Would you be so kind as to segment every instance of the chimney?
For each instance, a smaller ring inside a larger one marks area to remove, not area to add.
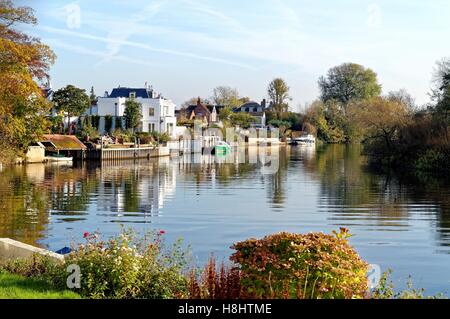
[[[263,111],[266,107],[266,99],[263,99],[261,103],[261,104]]]
[[[105,91],[104,96],[105,98],[109,97],[109,95],[108,91]]]
[[[201,101],[200,97],[198,97],[197,104],[199,107],[201,105]]]

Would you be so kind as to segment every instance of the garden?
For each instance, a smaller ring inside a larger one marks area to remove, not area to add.
[[[426,297],[423,290],[418,290],[409,285],[407,290],[396,292],[388,277],[390,272],[383,273],[378,288],[369,290],[367,274],[369,266],[347,242],[350,235],[347,229],[342,228],[329,234],[319,233],[296,234],[288,233],[278,233],[259,239],[250,239],[236,243],[231,247],[234,251],[228,263],[217,263],[213,255],[203,268],[194,267],[191,254],[180,239],[171,244],[166,243],[164,230],[149,233],[139,239],[132,230],[124,230],[116,237],[104,241],[98,233],[84,233],[85,242],[74,247],[62,263],[37,255],[30,259],[5,261],[0,264],[0,298],[83,298],[106,299],[282,299],[382,299],[405,298],[432,298],[441,296]],[[72,280],[68,269],[69,265],[76,265],[80,272],[79,282],[74,278],[74,290],[67,289]]]

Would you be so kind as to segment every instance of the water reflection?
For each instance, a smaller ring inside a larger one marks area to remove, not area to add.
[[[281,230],[302,232],[334,229],[339,226],[349,227],[356,235],[353,243],[367,260],[409,272],[415,271],[429,279],[423,286],[440,288],[450,286],[450,278],[442,283],[439,277],[445,276],[450,259],[450,191],[449,182],[423,176],[413,179],[389,175],[374,174],[367,169],[359,146],[330,146],[281,147],[271,150],[279,154],[278,162],[279,168],[275,174],[262,174],[262,162],[249,160],[258,155],[259,149],[252,147],[234,152],[224,158],[202,155],[194,160],[191,155],[147,161],[111,162],[76,166],[40,164],[5,168],[0,172],[0,237],[10,237],[30,243],[35,243],[55,249],[66,245],[71,240],[79,240],[83,230],[98,229],[107,234],[117,233],[119,223],[143,229],[158,227],[166,229],[174,236],[182,236],[203,256],[212,251],[227,255],[230,244],[237,240]]]

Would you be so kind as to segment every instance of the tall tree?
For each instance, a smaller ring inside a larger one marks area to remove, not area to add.
[[[90,104],[90,100],[84,89],[78,88],[72,85],[67,85],[67,86],[58,90],[54,92],[52,100],[56,111],[64,113],[68,119],[68,134],[71,134],[71,125],[70,121],[72,117],[80,116],[89,108]]]
[[[382,141],[389,152],[392,152],[394,147],[394,141],[397,137],[399,130],[407,125],[411,122],[411,116],[407,105],[400,102],[388,99],[388,98],[377,97],[372,99],[361,101],[359,106],[353,105],[355,114],[356,123],[361,126],[367,139],[378,139]]]
[[[437,115],[443,119],[449,126],[450,122],[450,57],[441,60],[437,62],[433,74],[434,89],[432,91],[431,97],[436,103],[435,108]]]
[[[211,99],[215,104],[216,105],[232,108],[240,106],[242,104],[240,100],[238,90],[227,86],[219,86],[213,89],[213,95]]]
[[[0,146],[3,151],[0,155],[2,158],[8,148],[14,154],[23,154],[29,144],[38,138],[47,128],[46,116],[51,107],[36,81],[41,81],[47,78],[49,69],[54,62],[56,57],[49,47],[41,43],[39,39],[31,37],[15,28],[16,24],[27,24],[36,25],[37,21],[31,8],[27,7],[15,7],[11,1],[1,0],[0,5]]]
[[[130,97],[125,103],[125,108],[124,115],[127,129],[132,129],[133,133],[138,128],[141,122],[142,117],[141,108],[142,110],[142,105],[134,99]]]
[[[358,64],[352,63],[344,63],[329,70],[326,76],[321,77],[318,82],[321,93],[321,98],[324,103],[330,100],[335,100],[344,104],[344,107],[350,100],[359,100],[371,98],[380,95],[381,91],[381,86],[378,82],[376,73],[370,69]]]
[[[89,109],[90,109],[89,115],[92,115],[92,106],[96,104],[97,100],[97,95],[96,97],[95,91],[93,86],[91,86],[90,94],[89,97],[90,101],[90,105]]]
[[[289,87],[285,81],[281,78],[276,78],[271,81],[268,87],[268,94],[270,101],[278,119],[281,119],[284,113],[288,112],[288,101],[292,99],[289,95]]]
[[[387,96],[387,100],[394,101],[407,106],[410,111],[414,111],[416,108],[415,98],[404,89],[401,89],[397,91],[390,91]]]

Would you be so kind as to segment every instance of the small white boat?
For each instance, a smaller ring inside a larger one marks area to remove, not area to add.
[[[316,140],[314,136],[311,134],[306,134],[296,138],[292,139],[292,142],[300,144],[315,144]]]
[[[73,157],[57,156],[46,156],[46,160],[49,162],[71,162],[73,161]]]

